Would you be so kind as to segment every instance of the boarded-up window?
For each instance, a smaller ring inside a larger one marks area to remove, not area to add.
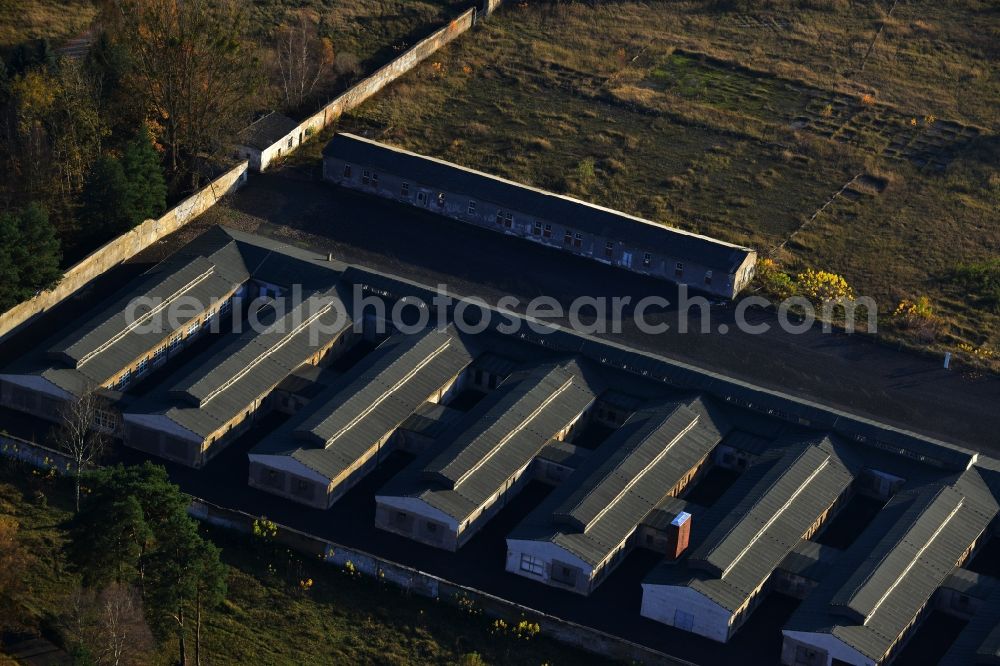
[[[265,486],[280,490],[284,490],[285,486],[285,476],[283,472],[262,466],[258,477],[259,482]]]
[[[561,562],[555,561],[552,565],[551,578],[555,581],[568,585],[575,586],[580,572],[580,569]]]
[[[294,496],[308,500],[313,500],[315,491],[314,484],[303,479],[293,478],[292,483],[291,491]]]

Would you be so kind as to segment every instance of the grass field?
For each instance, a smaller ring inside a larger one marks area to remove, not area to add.
[[[304,16],[318,26],[319,34],[329,38],[335,55],[334,75],[325,93],[299,112],[310,112],[327,97],[389,61],[430,32],[445,23],[471,4],[466,0],[359,0],[348,2],[337,0],[254,0],[251,9],[251,35],[261,47],[263,60],[267,62],[271,58],[270,51],[278,28],[284,24],[295,26],[299,16]]]
[[[775,1],[765,13],[716,10],[717,3],[512,3],[343,122],[339,129],[357,131],[416,150],[756,248],[794,272],[808,267],[842,273],[860,294],[875,297],[887,316],[901,299],[927,296],[943,325],[937,346],[1000,347],[1000,319],[996,302],[967,298],[967,288],[953,277],[961,265],[985,263],[1000,255],[1000,177],[996,134],[998,83],[989,68],[998,16],[986,3],[901,3],[889,19],[880,4]],[[887,25],[861,71],[865,52],[883,22]],[[814,219],[809,219],[848,182],[850,186]],[[317,159],[322,139],[298,159]]]
[[[28,40],[37,39],[47,39],[56,44],[79,35],[87,29],[97,12],[96,6],[92,0],[0,0],[0,50]]]
[[[228,596],[220,608],[209,614],[203,636],[204,662],[214,664],[322,664],[345,663],[384,664],[438,664],[475,663],[468,655],[476,653],[489,664],[595,664],[600,662],[588,654],[571,650],[540,636],[526,641],[492,633],[488,618],[401,593],[398,589],[281,551],[266,558],[243,537],[216,529],[209,535],[221,547],[228,572]],[[51,640],[77,584],[60,550],[66,538],[61,525],[69,516],[69,489],[58,480],[38,478],[25,468],[0,460],[0,516],[13,515],[20,524],[19,541],[29,554],[25,618],[29,630],[42,630]],[[175,663],[176,649],[169,643],[152,663]],[[307,592],[301,589],[298,581],[312,578],[314,584]]]

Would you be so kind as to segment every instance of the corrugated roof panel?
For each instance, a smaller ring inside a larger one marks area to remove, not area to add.
[[[700,398],[685,405],[670,404],[646,408],[638,412],[592,453],[589,459],[567,479],[508,535],[508,539],[550,541],[596,567],[661,506],[679,510],[688,505],[683,500],[667,497],[667,493],[717,445],[730,425],[711,409],[706,409]],[[571,517],[573,509],[592,501],[595,507],[605,503],[596,516],[586,515],[587,523]],[[647,468],[641,472],[633,469],[648,462]],[[627,478],[633,471],[636,482],[629,484]],[[610,484],[603,484],[609,477],[614,479]],[[615,478],[615,474],[624,471],[624,475]],[[686,428],[685,419],[693,425]]]
[[[922,496],[907,515],[870,555],[853,576],[831,600],[831,605],[853,614],[863,623],[883,604],[890,594],[905,582],[906,576],[919,576],[919,569],[914,570],[920,559],[946,531],[949,524],[959,513],[965,498],[949,487],[942,487],[935,493]]]
[[[499,400],[474,425],[458,435],[454,441],[425,468],[425,473],[438,478],[455,488],[495,456],[502,453],[506,446],[513,450],[518,435],[537,435],[531,439],[544,438],[538,444],[539,449],[556,432],[567,425],[574,416],[588,406],[593,399],[592,394],[582,400],[571,400],[572,396],[578,394],[581,380],[570,367],[562,365],[547,365],[518,379],[509,386],[505,383],[503,392],[498,394]],[[571,405],[568,413],[563,413],[562,405]]]
[[[554,519],[572,524],[581,531],[585,531],[599,518],[614,507],[624,494],[634,487],[655,464],[671,451],[698,422],[698,416],[682,405],[674,405],[658,414],[646,414],[638,428],[632,428],[627,422],[621,429],[630,431],[629,436],[608,459],[605,464],[588,478],[586,485],[581,486],[556,509]]]
[[[701,562],[724,578],[743,558],[756,549],[767,550],[767,542],[782,534],[784,525],[793,522],[798,526],[796,503],[805,499],[804,495],[815,493],[821,486],[829,466],[846,472],[830,451],[816,446],[806,446],[791,458],[785,456],[782,464],[777,464],[732,513],[692,555],[692,559]],[[776,566],[798,540],[802,532],[800,532],[771,566]],[[841,479],[849,474],[834,474]]]
[[[441,388],[447,380],[459,374],[473,359],[458,337],[431,328],[421,334],[401,337],[391,343],[372,364],[359,374],[348,386],[329,401],[331,408],[316,411],[296,428],[296,435],[320,446],[332,446],[345,435],[370,430],[380,438],[396,427],[435,391]],[[395,414],[406,412],[401,419],[396,420]]]
[[[334,291],[310,296],[261,332],[252,331],[244,335],[218,355],[215,363],[206,364],[174,386],[173,390],[185,394],[196,404],[202,407],[225,390],[252,374],[261,377],[261,384],[270,385],[273,378],[264,375],[282,373],[279,382],[305,359],[291,359],[292,368],[283,352],[301,335],[313,335],[309,342],[319,349],[337,337],[351,322],[344,317],[342,322],[338,321],[338,307],[341,313],[347,312]]]

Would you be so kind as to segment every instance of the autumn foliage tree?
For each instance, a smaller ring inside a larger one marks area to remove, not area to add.
[[[219,157],[227,151],[233,137],[247,123],[259,77],[252,43],[246,36],[250,3],[231,0],[112,0],[105,11],[104,23],[110,39],[126,52],[130,65],[126,78],[130,89],[147,102],[146,115],[165,153],[166,165],[172,184],[179,188],[184,179],[197,186],[200,163]]]
[[[75,62],[63,61],[57,66],[37,66],[14,74],[0,93],[0,209],[25,206],[36,202],[46,208],[58,228],[65,234],[72,233],[74,199],[80,192],[91,163],[99,156],[107,130],[98,112],[86,74]]]

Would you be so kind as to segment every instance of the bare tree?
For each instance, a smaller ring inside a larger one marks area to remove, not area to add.
[[[89,466],[96,462],[106,449],[108,442],[107,433],[98,426],[98,414],[108,409],[107,401],[90,388],[78,397],[65,403],[61,411],[59,423],[53,429],[50,436],[56,448],[66,453],[73,461],[75,469],[75,508],[79,513],[80,505],[81,474]]]
[[[99,594],[99,634],[102,646],[99,663],[117,666],[144,662],[153,642],[151,633],[143,618],[142,603],[136,588],[119,584],[112,584]]]
[[[150,630],[144,619],[141,597],[135,587],[117,583],[113,583],[99,592],[79,587],[68,600],[68,604],[60,619],[61,628],[69,642],[82,647],[94,663],[103,666],[125,666],[148,663],[154,647],[154,641]]]
[[[113,41],[123,46],[132,63],[129,88],[146,102],[148,119],[153,123],[158,141],[166,150],[166,163],[174,184],[181,175],[191,176],[193,186],[198,184],[198,162],[228,151],[233,137],[246,124],[259,78],[255,45],[247,36],[251,3],[231,0],[113,0],[102,19]]]
[[[274,66],[277,71],[286,110],[297,110],[330,75],[334,60],[334,52],[329,39],[321,38],[318,33],[316,24],[309,20],[304,14],[300,14],[296,23],[283,25],[278,31]]]

